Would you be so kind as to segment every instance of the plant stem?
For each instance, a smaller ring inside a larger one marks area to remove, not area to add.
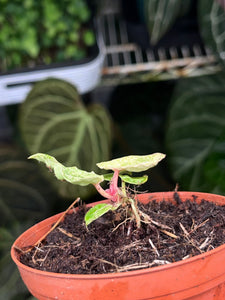
[[[118,190],[118,184],[119,170],[114,170],[113,169],[114,173],[113,177],[111,181],[111,186],[110,188],[115,194]]]
[[[141,220],[139,215],[138,210],[135,204],[133,199],[129,199],[131,204],[131,207],[133,211],[136,221],[137,227],[140,228],[141,226]]]
[[[112,195],[107,192],[103,189],[99,183],[98,183],[94,185],[99,194],[101,194],[104,198],[112,200],[113,196],[112,198]]]
[[[112,179],[110,183],[110,189],[109,187],[110,193],[113,196],[112,199],[113,202],[118,202],[120,197],[119,196],[118,180],[119,176],[119,170],[113,170],[114,172],[114,174]]]

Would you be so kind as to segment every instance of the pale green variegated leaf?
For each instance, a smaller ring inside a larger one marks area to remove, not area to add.
[[[225,5],[224,0],[209,0],[207,1],[203,0],[198,1],[198,14],[199,18],[200,30],[202,36],[206,44],[214,53],[218,55],[223,62],[225,62]]]
[[[31,159],[35,159],[41,162],[45,163],[48,168],[54,171],[56,178],[63,181],[64,180],[70,183],[79,185],[84,186],[91,184],[96,184],[102,182],[105,178],[101,175],[95,174],[93,171],[89,172],[81,170],[74,166],[75,167],[66,167],[60,163],[53,157],[47,154],[39,153],[32,155],[28,158]]]
[[[215,181],[209,180],[209,170],[206,164],[210,158],[214,157],[215,165],[210,164],[210,174],[222,174],[224,162],[222,155],[218,155],[215,161],[215,153],[224,152],[224,146],[225,138],[224,134],[225,130],[225,73],[218,73],[217,75],[211,76],[206,76],[193,79],[187,79],[180,82],[176,89],[170,110],[166,135],[166,140],[167,150],[171,171],[174,178],[179,184],[181,189],[195,190],[202,191],[211,192],[216,190],[221,192],[219,180],[219,175],[214,178]]]
[[[30,154],[37,153],[47,153],[53,156],[64,165],[68,167],[72,166],[76,166],[80,169],[87,171],[97,171],[96,162],[109,159],[110,155],[111,139],[111,120],[106,110],[100,105],[94,104],[86,108],[83,103],[75,87],[69,83],[58,79],[51,78],[40,82],[35,85],[22,105],[20,112],[20,126],[23,139]],[[73,186],[66,182],[60,182],[43,169],[43,173],[60,195],[66,198],[80,197],[84,199],[95,193],[95,189],[91,186],[81,187],[83,186]]]
[[[144,0],[145,12],[145,18],[147,26],[150,36],[150,40],[153,45],[155,45],[171,27],[174,23],[176,19],[179,14],[181,5],[181,0]]]
[[[148,176],[146,175],[139,177],[134,177],[127,175],[119,175],[122,180],[127,183],[136,185],[140,185],[146,183],[148,179]]]
[[[132,155],[116,159],[114,159],[110,161],[100,162],[102,163],[97,163],[97,166],[102,169],[109,170],[115,170],[133,172],[138,172],[145,171],[155,166],[164,158],[165,158],[165,154],[159,153],[153,153],[155,154],[147,155]]]
[[[98,219],[105,214],[111,210],[115,210],[122,204],[120,203],[116,205],[112,205],[107,203],[102,203],[98,204],[93,207],[86,213],[85,217],[85,221],[86,227],[94,221]]]

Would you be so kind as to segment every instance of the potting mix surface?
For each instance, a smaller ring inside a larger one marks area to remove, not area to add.
[[[84,205],[75,213],[67,214],[65,218],[47,237],[41,244],[35,247],[29,252],[21,254],[20,261],[24,264],[36,269],[59,273],[84,274],[96,274],[118,272],[141,269],[155,266],[168,264],[189,258],[213,249],[225,243],[225,206],[218,206],[202,199],[200,205],[195,202],[188,199],[184,202],[181,201],[177,193],[173,193],[177,205],[164,201],[160,202],[152,201],[147,205],[139,204],[140,211],[149,216],[142,223],[139,229],[136,227],[135,222],[122,207],[116,211],[107,213],[99,219],[90,224],[87,229],[84,222],[84,216],[87,209]]]

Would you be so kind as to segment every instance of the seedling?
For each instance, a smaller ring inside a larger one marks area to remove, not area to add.
[[[57,179],[84,186],[92,184],[96,189],[105,199],[109,199],[111,203],[101,203],[94,206],[86,213],[85,218],[86,227],[109,211],[118,209],[122,205],[126,205],[131,208],[131,215],[136,221],[137,227],[141,227],[141,217],[143,217],[143,213],[139,211],[135,197],[130,195],[125,185],[128,184],[140,185],[144,183],[148,180],[148,176],[146,175],[139,177],[132,177],[130,173],[133,172],[143,172],[157,165],[165,156],[165,154],[159,153],[155,153],[150,155],[134,156],[133,155],[98,163],[97,166],[101,169],[114,171],[104,175],[99,175],[94,172],[89,172],[81,170],[76,167],[66,167],[55,159],[55,158],[47,154],[39,153],[29,156],[29,159],[35,159],[46,164],[49,169],[53,171]],[[100,184],[105,180],[110,182],[108,189],[104,189]]]

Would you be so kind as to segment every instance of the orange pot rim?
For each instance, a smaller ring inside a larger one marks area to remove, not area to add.
[[[23,269],[29,272],[32,272],[43,276],[54,277],[65,279],[71,279],[69,278],[87,280],[94,279],[92,280],[101,279],[113,279],[123,277],[125,276],[130,277],[150,273],[159,272],[165,269],[171,269],[192,262],[205,259],[205,258],[213,255],[224,250],[225,248],[225,244],[224,244],[206,252],[187,259],[160,266],[151,267],[138,270],[133,270],[124,272],[120,272],[100,274],[71,274],[57,273],[46,271],[38,270],[25,265],[20,262],[15,253],[16,253],[15,246],[17,243],[28,230],[30,230],[38,224],[35,224],[24,232],[16,239],[11,248],[11,256],[13,260],[18,267]],[[225,196],[214,194],[199,192],[182,191],[177,194],[181,194],[185,193],[188,196],[197,195],[201,197],[206,196],[211,197],[213,194],[215,198],[215,196],[225,204]],[[155,192],[153,193],[148,193],[149,197],[153,197],[160,194],[173,195],[175,192]],[[53,217],[53,216],[49,217],[42,221],[44,221]],[[97,202],[105,202],[105,199]],[[60,215],[61,213],[54,215],[55,216]]]

